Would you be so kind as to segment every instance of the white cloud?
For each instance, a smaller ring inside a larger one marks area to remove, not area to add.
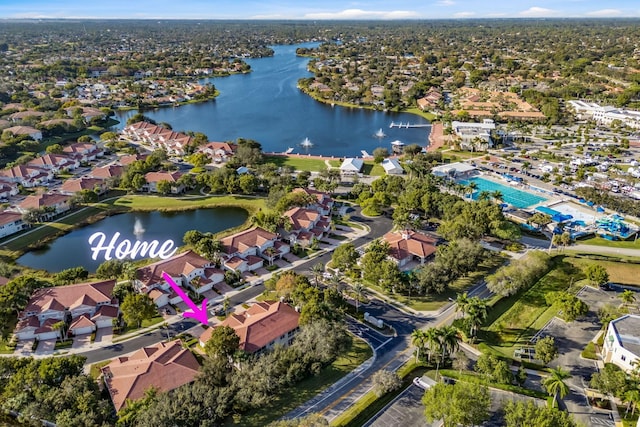
[[[587,16],[600,17],[610,17],[621,16],[623,12],[617,9],[604,9],[595,11],[587,12],[586,14]]]
[[[471,11],[462,11],[464,12],[459,12],[454,14],[453,17],[456,18],[467,18],[476,15],[476,13]]]
[[[527,17],[548,17],[557,15],[557,11],[550,9],[535,6],[519,13],[520,16]]]
[[[305,19],[364,19],[397,19],[418,18],[418,13],[411,11],[368,11],[360,9],[348,9],[338,12],[328,12],[308,13],[304,15]]]
[[[437,3],[438,6],[452,6],[456,4],[455,1],[451,0],[439,0]]]

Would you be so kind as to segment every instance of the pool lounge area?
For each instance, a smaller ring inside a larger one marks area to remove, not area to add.
[[[501,192],[503,202],[504,202],[516,208],[525,208],[547,201],[548,199],[539,195],[507,185],[502,184],[491,180],[480,177],[475,177],[459,181],[459,183],[466,185],[470,182],[475,182],[477,187],[472,196],[475,201],[480,193],[484,191],[491,193],[497,191]]]

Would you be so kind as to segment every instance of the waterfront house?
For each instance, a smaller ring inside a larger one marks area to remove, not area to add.
[[[128,401],[134,401],[144,397],[148,389],[153,388],[161,392],[168,392],[193,381],[198,373],[199,365],[194,355],[187,349],[182,348],[180,340],[168,342],[163,342],[147,347],[143,347],[130,355],[117,357],[110,363],[101,369],[106,387],[116,410],[119,411],[126,406]]]
[[[43,194],[29,195],[15,207],[11,209],[24,214],[31,210],[43,210],[41,220],[48,221],[56,216],[69,210],[70,206],[71,196],[62,194],[44,193]]]
[[[101,195],[107,192],[108,190],[107,182],[102,179],[86,177],[82,177],[78,178],[65,180],[59,190],[61,194],[73,195],[84,190],[88,190],[96,192],[96,194]]]
[[[400,175],[404,173],[404,171],[397,158],[387,158],[382,161],[381,165],[385,171],[387,175]]]
[[[142,189],[154,193],[158,192],[157,184],[162,181],[168,181],[171,185],[171,193],[176,194],[182,193],[185,189],[184,185],[178,183],[179,179],[183,175],[180,171],[167,172],[162,171],[158,172],[149,172],[145,174],[146,183]]]
[[[101,328],[112,327],[112,319],[119,317],[119,303],[113,296],[113,291],[116,281],[112,280],[98,282],[78,284],[39,289],[34,292],[24,310],[19,314],[15,334],[20,339],[51,339],[59,337],[59,332],[51,326],[60,321],[68,322],[69,326],[75,326],[69,331],[79,333],[89,333]]]
[[[389,257],[401,268],[416,258],[422,264],[436,252],[436,239],[419,232],[408,230],[404,230],[400,232],[389,232],[383,236],[383,240],[389,243],[390,248]]]
[[[340,167],[340,171],[342,175],[348,176],[352,176],[357,175],[361,172],[364,162],[362,159],[354,158],[345,158],[343,162]]]
[[[13,212],[5,211],[0,211],[0,238],[2,238],[16,233],[26,228],[28,224],[25,223],[22,218],[22,214]]]
[[[209,156],[214,162],[219,163],[223,163],[225,162],[234,155],[238,145],[225,142],[209,142],[199,148],[198,152],[199,151]]]
[[[240,340],[239,348],[248,353],[254,354],[269,350],[277,345],[287,346],[291,344],[295,335],[299,329],[299,319],[300,315],[294,308],[280,301],[265,301],[254,304],[245,311],[238,314],[232,312],[219,326],[228,326],[234,329]],[[214,329],[213,327],[206,330],[199,338],[200,344],[203,348],[211,337]]]

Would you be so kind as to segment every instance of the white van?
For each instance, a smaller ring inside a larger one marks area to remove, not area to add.
[[[415,377],[413,381],[413,384],[422,389],[425,390],[429,389],[431,386],[435,384],[435,381],[427,377],[422,376],[424,377]]]

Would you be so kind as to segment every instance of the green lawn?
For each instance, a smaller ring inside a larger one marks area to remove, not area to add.
[[[634,240],[626,241],[612,241],[598,237],[594,237],[588,239],[580,240],[576,243],[581,244],[598,246],[618,248],[635,249],[640,249],[640,241],[632,241]]]
[[[374,164],[376,163],[372,160],[365,160],[363,165],[362,172],[364,175],[373,176],[381,176],[385,175],[385,172],[383,168],[380,164]]]
[[[319,172],[327,169],[327,166],[324,160],[315,158],[306,158],[282,156],[265,156],[265,163],[272,163],[278,166],[288,166],[292,167],[296,170],[303,171],[314,171]],[[337,161],[339,166],[339,161]]]
[[[411,108],[404,110],[404,112],[417,115],[422,117],[430,121],[431,122],[433,122],[437,117],[435,114],[423,111],[420,109],[416,107],[412,108]]]
[[[640,277],[640,264],[636,264],[623,262],[617,262],[602,260],[595,260],[584,258],[565,257],[564,261],[573,265],[577,268],[582,269],[588,265],[593,264],[598,264],[604,266],[608,272],[610,281],[615,283],[630,284],[638,285],[638,277]]]
[[[243,414],[240,419],[227,425],[240,425],[248,427],[262,427],[278,419],[288,412],[294,409],[334,383],[367,360],[372,356],[372,350],[363,340],[354,337],[352,346],[346,354],[340,357],[332,364],[321,371],[319,375],[308,378],[291,387],[279,396],[274,396],[271,404],[263,408]]]
[[[570,263],[566,263],[558,259],[554,268],[544,276],[528,290],[506,298],[496,297],[491,301],[492,305],[485,325],[478,334],[479,338],[499,353],[508,357],[513,357],[513,347],[517,345],[526,345],[534,334],[558,313],[556,309],[546,305],[545,296],[548,292],[567,290],[574,279],[572,277],[580,279],[580,270]]]
[[[333,167],[339,168],[341,166],[342,162],[339,160],[329,160],[329,164]]]

